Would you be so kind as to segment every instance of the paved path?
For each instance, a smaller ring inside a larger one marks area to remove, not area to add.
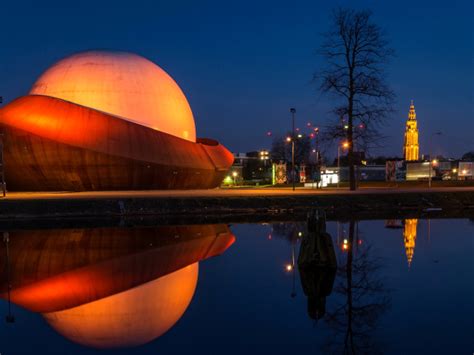
[[[442,192],[454,192],[459,191],[470,192],[474,192],[474,187],[444,187],[422,188],[418,187],[408,188],[380,188],[376,187],[370,188],[362,188],[356,191],[349,191],[347,188],[318,190],[306,188],[297,188],[294,192],[291,188],[234,188],[203,190],[160,190],[138,191],[111,191],[89,192],[30,192],[32,193],[20,192],[8,193],[6,198],[0,198],[0,204],[2,200],[31,200],[54,199],[78,199],[95,198],[99,199],[116,198],[156,198],[179,197],[230,197],[271,196],[317,195],[372,194],[384,194]]]

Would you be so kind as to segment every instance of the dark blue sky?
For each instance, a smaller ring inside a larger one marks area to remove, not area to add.
[[[408,111],[410,99],[414,99],[419,122],[421,153],[428,153],[428,135],[440,130],[444,133],[433,145],[433,152],[449,156],[458,156],[469,150],[474,150],[474,65],[473,20],[474,6],[471,0],[457,1],[379,1],[234,1],[26,1],[16,0],[1,3],[0,94],[6,102],[26,93],[39,75],[57,60],[74,52],[90,49],[111,49],[135,52],[149,58],[167,71],[179,84],[187,96],[195,115],[198,136],[212,137],[220,140],[233,151],[246,151],[269,147],[271,142],[265,135],[266,130],[283,133],[290,126],[289,107],[296,107],[298,125],[303,126],[308,120],[322,126],[328,118],[331,105],[329,98],[319,95],[310,81],[313,73],[321,66],[321,60],[314,54],[322,39],[320,34],[328,28],[331,10],[336,4],[373,10],[375,21],[387,30],[397,55],[389,68],[389,80],[397,95],[397,112],[384,130],[388,137],[383,150],[374,153],[401,155],[404,126]]]

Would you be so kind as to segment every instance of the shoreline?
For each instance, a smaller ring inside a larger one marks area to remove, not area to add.
[[[299,189],[294,192],[289,189],[253,189],[169,191],[127,191],[119,192],[113,191],[93,193],[27,193],[10,194],[5,198],[0,200],[0,223],[27,220],[73,218],[103,218],[150,217],[160,220],[185,218],[197,220],[224,217],[236,218],[246,216],[250,218],[284,216],[304,216],[312,208],[323,208],[329,216],[341,218],[351,216],[396,216],[408,213],[423,214],[442,214],[452,216],[474,216],[474,188],[435,188],[431,189],[364,189],[353,192],[346,190],[309,190]]]

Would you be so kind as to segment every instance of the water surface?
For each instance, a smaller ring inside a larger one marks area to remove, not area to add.
[[[320,262],[297,266],[301,246],[315,229],[303,222],[254,224],[123,227],[24,230],[9,231],[1,245],[1,296],[0,351],[1,355],[38,353],[59,354],[87,354],[108,352],[112,354],[287,353],[306,352],[338,354],[343,353],[431,354],[472,352],[474,335],[473,278],[474,222],[466,219],[408,219],[392,220],[327,222],[326,231],[318,230],[318,238],[328,238],[319,244]],[[336,264],[332,265],[328,244],[333,248]]]

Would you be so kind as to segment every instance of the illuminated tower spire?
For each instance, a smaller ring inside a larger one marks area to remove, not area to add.
[[[417,230],[417,219],[406,219],[405,222],[403,235],[404,237],[404,242],[407,259],[408,263],[409,268],[413,259],[414,252],[416,240]]]
[[[406,161],[415,161],[419,159],[419,155],[418,132],[415,108],[412,99],[408,115],[408,119],[406,123],[405,139],[404,144],[404,157]]]

